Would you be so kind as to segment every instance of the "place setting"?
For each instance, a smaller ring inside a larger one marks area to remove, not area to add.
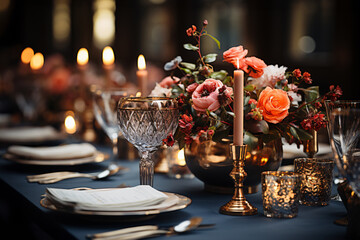
[[[161,192],[147,185],[140,185],[133,187],[102,189],[63,189],[47,188],[46,191],[45,196],[40,202],[41,206],[56,211],[80,215],[113,216],[121,217],[122,216],[146,216],[179,210],[185,208],[191,203],[190,199],[184,196],[177,194],[165,192]]]
[[[191,199],[182,195],[166,192],[160,192],[153,188],[154,170],[154,163],[151,155],[162,145],[163,139],[174,132],[177,126],[178,116],[177,102],[170,98],[158,97],[149,98],[123,97],[119,101],[117,108],[118,113],[117,120],[119,124],[121,132],[126,139],[135,145],[142,157],[139,163],[140,173],[140,185],[134,187],[103,189],[77,189],[73,190],[69,189],[60,189],[46,188],[45,197],[40,202],[43,207],[56,211],[85,215],[116,216],[145,216],[152,215],[179,210],[185,208],[191,203]],[[43,182],[43,178],[49,177],[49,174],[37,176],[29,176],[27,180],[34,181]]]

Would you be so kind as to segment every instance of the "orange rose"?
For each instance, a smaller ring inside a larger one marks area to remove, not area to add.
[[[267,66],[264,62],[264,61],[258,58],[254,57],[248,57],[246,58],[245,59],[245,64],[247,67],[243,70],[248,73],[249,73],[249,76],[254,78],[258,78],[262,76],[264,72],[264,68],[268,67]]]
[[[238,69],[243,69],[241,68],[245,67],[244,59],[248,52],[248,50],[243,48],[241,45],[237,47],[233,47],[223,53],[223,55],[224,61],[225,61],[234,65],[234,67]]]
[[[286,92],[280,89],[273,89],[269,87],[266,87],[260,94],[258,101],[257,106],[262,112],[263,118],[268,122],[276,124],[280,122],[286,117],[288,116],[288,110],[290,107],[290,101]]]

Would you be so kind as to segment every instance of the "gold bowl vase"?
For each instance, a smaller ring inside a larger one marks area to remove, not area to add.
[[[185,155],[186,163],[191,172],[200,180],[204,183],[204,187],[206,191],[219,193],[232,194],[234,191],[234,181],[229,175],[233,167],[233,161],[230,155],[229,148],[230,140],[225,139],[221,142],[215,142],[210,140],[201,142],[193,141],[191,145],[185,147]],[[261,142],[259,141],[255,147],[251,148],[248,145],[246,156],[245,169],[247,176],[244,182],[244,189],[245,193],[255,193],[258,191],[261,180],[261,173],[264,171],[277,171],[281,164],[283,155],[283,151],[281,139],[277,139],[267,143]]]

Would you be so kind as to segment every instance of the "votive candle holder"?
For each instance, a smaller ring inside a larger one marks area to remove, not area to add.
[[[323,206],[328,205],[331,197],[331,193],[333,178],[334,161],[330,159],[306,158],[298,158],[294,160],[294,172],[302,175],[300,190],[300,204],[311,206]]]
[[[279,218],[292,218],[296,217],[298,213],[300,182],[301,175],[293,172],[287,171],[266,171],[261,174],[262,189],[263,207],[264,214],[266,217]]]

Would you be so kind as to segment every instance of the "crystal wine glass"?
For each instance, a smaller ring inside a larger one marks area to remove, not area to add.
[[[99,89],[94,92],[93,97],[93,108],[95,117],[97,121],[103,129],[108,137],[109,137],[112,143],[112,160],[115,160],[117,153],[117,145],[119,133],[119,128],[117,122],[116,112],[118,101],[129,94],[129,90],[123,89],[109,89],[101,90]]]
[[[25,120],[30,121],[35,121],[38,116],[39,112],[41,111],[44,106],[44,101],[41,87],[36,85],[33,85],[28,84],[24,85],[20,85],[17,92],[16,91],[15,98],[16,102],[24,116]]]
[[[121,131],[124,137],[137,148],[140,154],[141,158],[139,165],[140,175],[140,184],[153,186],[154,163],[152,159],[153,154],[162,144],[162,140],[166,138],[170,133],[174,133],[178,125],[179,113],[178,105],[176,100],[172,98],[154,97],[141,98],[137,97],[121,98],[118,107],[118,122]]]
[[[337,101],[333,102],[327,101],[325,103],[329,123],[328,126],[328,130],[331,146],[335,156],[336,163],[341,175],[346,178],[354,191],[360,196],[360,101]]]

